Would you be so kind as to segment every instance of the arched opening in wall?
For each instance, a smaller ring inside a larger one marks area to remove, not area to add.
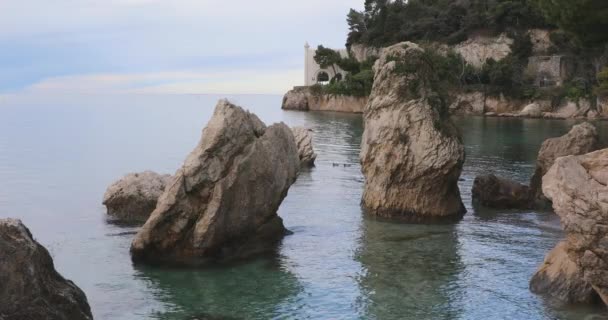
[[[341,73],[337,73],[334,78],[334,82],[335,81],[337,82],[342,80],[343,78],[342,74]]]
[[[317,74],[317,83],[321,84],[325,84],[329,83],[330,78],[329,77],[328,73],[324,71],[322,71]]]

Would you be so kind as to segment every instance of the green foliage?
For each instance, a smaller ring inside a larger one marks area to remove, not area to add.
[[[538,6],[548,21],[557,25],[562,29],[575,35],[585,44],[591,46],[600,45],[608,42],[608,1],[604,0],[535,0]]]
[[[342,58],[339,52],[329,48],[325,48],[323,45],[319,45],[316,51],[314,58],[315,62],[322,68],[327,68],[331,67],[336,75],[337,74],[336,70],[336,66],[340,62]]]
[[[608,96],[608,67],[604,67],[597,75],[597,80],[598,84],[594,89],[594,93],[599,96]]]
[[[350,32],[347,41],[347,45],[358,43],[379,47],[386,46],[403,41],[411,41],[418,42],[424,40],[440,41],[452,44],[465,40],[472,31],[483,30],[496,33],[514,29],[519,30],[536,27],[547,27],[546,22],[537,7],[530,2],[534,0],[414,0],[408,1],[366,0],[364,12],[351,10],[347,17]]]

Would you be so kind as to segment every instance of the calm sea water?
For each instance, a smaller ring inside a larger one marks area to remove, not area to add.
[[[475,175],[491,171],[526,183],[531,175],[537,151],[543,139],[564,134],[574,122],[562,121],[480,118],[456,118],[466,142],[467,158],[460,187],[468,213],[461,223],[448,226],[407,225],[382,222],[364,217],[359,205],[363,182],[358,160],[362,121],[358,114],[281,112],[281,96],[232,96],[231,100],[250,109],[267,123],[280,121],[313,128],[317,167],[301,173],[278,212],[293,233],[282,242],[277,256],[221,268],[190,270],[133,267],[127,250],[137,228],[108,224],[101,201],[106,186],[125,173],[149,169],[173,174],[197,142],[219,96],[82,96],[78,97],[33,97],[11,98],[0,101],[0,217],[21,218],[53,256],[58,270],[85,290],[96,319],[506,319],[607,319],[605,310],[564,305],[531,294],[527,283],[547,252],[563,237],[556,215],[548,212],[497,211],[471,207],[470,189]],[[608,124],[597,123],[604,138],[608,137]]]

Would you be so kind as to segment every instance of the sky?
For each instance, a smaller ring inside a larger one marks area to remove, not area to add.
[[[344,46],[348,29],[345,16],[350,8],[362,9],[364,0],[66,0],[0,0],[0,95],[60,93],[64,94],[81,93],[220,94],[254,93],[259,94],[282,94],[294,85],[302,85],[304,74],[304,43],[340,48]]]

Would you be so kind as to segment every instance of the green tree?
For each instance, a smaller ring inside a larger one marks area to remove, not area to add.
[[[334,73],[334,78],[337,73],[336,67],[340,62],[342,58],[339,52],[329,48],[326,48],[320,44],[317,49],[315,54],[314,59],[319,66],[324,69],[331,67]]]
[[[550,22],[555,24],[564,30],[574,34],[584,43],[591,46],[598,45],[608,42],[608,1],[604,0],[535,0],[545,16]]]
[[[595,88],[594,93],[599,96],[608,96],[608,67],[604,67],[602,71],[597,74],[597,78],[598,84]]]

